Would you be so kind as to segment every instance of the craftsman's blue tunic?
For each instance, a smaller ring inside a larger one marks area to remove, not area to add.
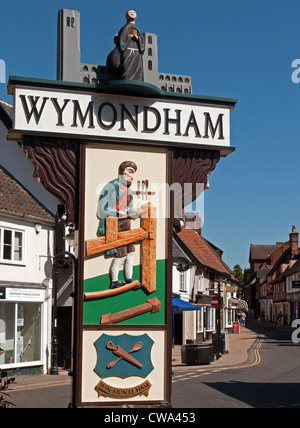
[[[120,188],[121,183],[121,179],[118,178],[111,181],[104,187],[102,191],[98,202],[97,211],[97,218],[100,220],[97,232],[99,236],[106,236],[106,217],[118,217],[118,212],[116,208],[117,203],[124,193]],[[129,192],[129,202],[128,206],[126,210],[126,214],[133,214],[135,211],[133,207],[133,198],[132,191],[129,186],[128,190]],[[114,255],[117,253],[116,249],[113,249],[106,252],[107,255]]]

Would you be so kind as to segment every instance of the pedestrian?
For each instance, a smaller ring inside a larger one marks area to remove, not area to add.
[[[277,316],[277,320],[278,324],[282,325],[283,321],[283,319],[284,315],[282,311],[280,311]]]
[[[245,327],[246,313],[244,312],[242,312],[240,317],[240,321],[241,327]]]

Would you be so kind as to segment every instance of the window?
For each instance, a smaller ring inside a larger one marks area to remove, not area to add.
[[[200,274],[198,277],[198,292],[204,292],[204,279],[203,274]]]
[[[200,308],[202,309],[197,311],[197,316],[196,314],[197,320],[197,331],[198,333],[203,332],[205,327],[207,332],[210,332],[215,330],[215,320],[216,314],[215,309],[211,308],[207,306],[205,308],[204,306]]]
[[[211,331],[215,330],[215,309],[211,308],[207,308],[206,317],[206,325],[207,331]]]
[[[74,28],[75,26],[75,18],[73,17],[67,17],[66,20],[66,26],[68,27],[70,27]]]
[[[234,319],[234,311],[230,309],[225,309],[225,326],[226,328],[231,327],[232,327],[232,323]]]
[[[186,289],[186,277],[185,272],[180,272],[179,275],[179,291],[184,292],[188,291]]]
[[[0,262],[7,262],[19,264],[24,264],[24,232],[22,231],[16,230],[0,227]]]
[[[197,323],[197,332],[200,333],[198,332],[203,332],[203,307],[201,307],[201,309],[196,311]]]
[[[41,361],[41,304],[28,302],[20,303],[0,302],[0,350],[0,365],[38,362]]]

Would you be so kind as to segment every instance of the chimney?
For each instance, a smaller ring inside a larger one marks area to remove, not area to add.
[[[192,212],[189,213],[185,213],[185,220],[186,228],[188,229],[192,229],[194,230],[201,235],[201,218],[199,215],[199,213]]]
[[[291,254],[292,256],[297,255],[298,255],[298,237],[299,233],[296,231],[296,227],[294,225],[292,228],[292,232],[289,234],[290,238],[290,242]]]

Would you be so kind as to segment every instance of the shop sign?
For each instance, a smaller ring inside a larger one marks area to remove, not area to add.
[[[300,280],[296,280],[292,281],[292,288],[295,289],[300,289]]]
[[[32,302],[33,301],[40,302],[44,301],[45,297],[45,292],[44,290],[32,289],[24,289],[10,288],[6,288],[6,300],[9,301],[28,301]]]

